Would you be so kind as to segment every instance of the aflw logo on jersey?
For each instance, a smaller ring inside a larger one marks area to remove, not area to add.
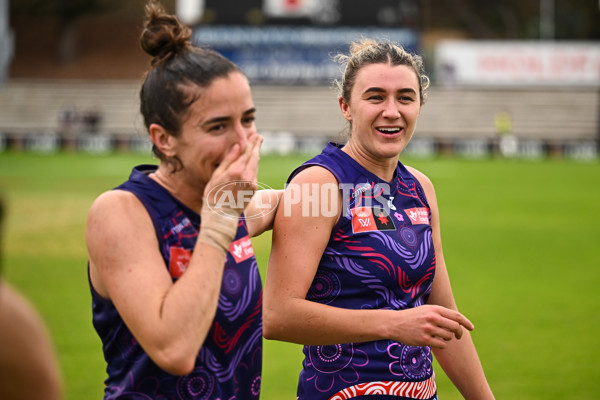
[[[373,206],[375,207],[358,207],[351,209],[353,233],[367,232],[372,231],[385,231],[396,230],[396,226],[394,224],[387,211],[381,207]]]

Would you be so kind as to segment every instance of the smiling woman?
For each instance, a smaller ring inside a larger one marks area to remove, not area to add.
[[[437,399],[432,352],[466,399],[494,399],[469,333],[474,325],[457,310],[442,252],[437,201],[432,183],[424,174],[399,162],[398,157],[413,136],[428,84],[420,57],[408,53],[394,43],[366,40],[352,44],[349,56],[337,57],[347,66],[340,87],[339,106],[344,117],[350,124],[350,137],[345,145],[330,143],[321,153],[292,172],[274,223],[272,250],[265,284],[264,337],[304,344],[305,357],[298,385],[298,399],[316,400],[362,398],[393,399]],[[337,196],[320,197],[334,213],[305,215],[303,205],[321,196],[322,188],[333,186],[354,190],[339,190]]]
[[[277,206],[277,191],[263,191],[256,196],[259,153],[262,138],[255,129],[255,109],[248,81],[238,67],[218,53],[191,45],[191,31],[152,1],[147,7],[147,21],[141,37],[142,48],[154,58],[140,90],[141,113],[153,144],[153,153],[160,161],[159,165],[141,165],[134,168],[128,181],[101,195],[92,204],[87,220],[86,237],[94,326],[102,341],[108,376],[105,382],[105,398],[168,398],[172,399],[217,398],[259,399],[262,363],[262,343],[261,282],[250,238],[270,228],[274,213],[256,209],[258,204]],[[216,204],[215,187],[219,193],[224,188],[240,202]],[[245,218],[246,213],[255,218]]]
[[[408,144],[414,132],[422,105],[417,78],[412,68],[404,65],[392,66],[385,64],[371,64],[363,67],[361,71],[357,76],[349,99],[340,98],[340,106],[343,116],[352,123],[351,136],[346,148],[346,152],[359,162],[371,165],[375,174],[380,175],[387,181],[391,180],[397,157]]]

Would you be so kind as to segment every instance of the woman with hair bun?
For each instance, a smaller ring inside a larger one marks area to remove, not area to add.
[[[279,191],[256,191],[259,151],[262,140],[255,127],[255,109],[248,81],[239,68],[218,53],[191,45],[191,30],[152,1],[146,7],[147,20],[141,38],[141,46],[153,58],[140,90],[141,112],[153,146],[152,152],[159,160],[158,165],[141,165],[134,168],[126,182],[98,197],[91,206],[86,227],[89,280],[92,294],[93,324],[102,341],[108,376],[105,382],[104,399],[259,399],[262,356],[262,286],[250,239],[271,227]]]
[[[493,397],[469,333],[474,325],[457,310],[442,252],[438,207],[432,183],[424,174],[399,162],[398,158],[414,133],[429,81],[424,72],[421,58],[390,42],[365,39],[351,44],[350,54],[336,57],[346,67],[339,88],[339,106],[350,127],[350,137],[344,145],[330,143],[321,153],[292,172],[274,222],[272,249],[265,283],[264,334],[266,338],[304,344],[304,360],[298,386],[298,400],[384,399],[437,399],[432,353],[466,399],[489,400]]]

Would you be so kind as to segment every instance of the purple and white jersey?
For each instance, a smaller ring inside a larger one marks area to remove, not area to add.
[[[227,255],[217,312],[207,337],[197,357],[194,370],[189,375],[175,376],[160,369],[148,356],[130,332],[111,301],[102,297],[92,288],[93,324],[102,341],[104,354],[107,364],[107,375],[104,399],[189,400],[193,399],[250,400],[259,398],[262,360],[262,284],[245,222],[241,218],[236,235]],[[174,282],[184,273],[193,251],[201,224],[199,215],[181,203],[147,175],[156,170],[156,166],[135,166],[127,182],[116,188],[134,193],[146,208],[153,222],[162,256]]]
[[[311,166],[323,166],[336,177],[343,197],[344,207],[319,264],[318,270],[306,296],[308,300],[346,309],[381,309],[402,310],[426,304],[434,277],[436,262],[430,222],[431,214],[423,189],[417,179],[399,162],[392,182],[385,182],[365,169],[342,150],[340,145],[330,143],[321,154],[308,161],[293,172],[287,183],[301,170]],[[304,346],[304,359],[298,387],[298,398],[309,400],[332,399],[346,399],[377,394],[376,399],[401,398],[436,399],[431,348],[410,346],[391,340],[378,341],[320,346]]]

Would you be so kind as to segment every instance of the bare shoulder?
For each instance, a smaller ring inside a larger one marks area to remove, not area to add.
[[[86,235],[89,241],[90,237],[97,239],[105,237],[118,237],[121,241],[130,237],[145,238],[145,232],[153,233],[153,229],[146,229],[152,227],[152,222],[147,210],[137,196],[130,192],[121,190],[112,190],[104,193],[97,197],[90,208],[88,215],[86,227]],[[106,244],[103,239],[100,243]],[[148,234],[150,238],[154,234]],[[120,232],[116,236],[115,232]]]
[[[126,244],[130,246],[138,246],[140,240],[149,240],[153,235],[152,222],[149,214],[139,199],[131,192],[120,190],[110,190],[98,196],[91,206],[88,215],[86,226],[86,240],[91,259],[97,261],[98,256],[104,253],[106,249]]]
[[[287,227],[294,230],[301,230],[309,226],[318,229],[332,228],[339,217],[342,203],[339,187],[336,177],[328,170],[320,166],[311,166],[297,173],[286,187],[277,214],[276,221],[285,217]]]
[[[407,166],[406,167],[410,173],[411,172],[414,176],[415,176],[426,191],[431,190],[433,190],[433,184],[429,178],[425,174],[413,167]]]
[[[18,339],[25,340],[33,339],[34,342],[39,337],[45,335],[45,329],[41,318],[27,299],[11,286],[4,282],[0,281],[0,319],[2,326],[6,327],[11,326],[12,330],[2,330],[3,335],[18,331],[29,334]],[[17,339],[16,336],[11,339]],[[5,344],[8,342],[1,342]]]
[[[130,208],[136,208],[142,205],[138,198],[133,193],[122,190],[111,190],[103,193],[94,200],[90,209],[90,214],[104,211],[106,209],[116,212]]]
[[[108,227],[122,226],[124,228],[138,226],[146,221],[150,222],[150,218],[145,208],[137,196],[130,192],[122,190],[112,190],[103,193],[95,199],[90,208],[87,220],[87,230]]]
[[[338,183],[336,178],[332,172],[322,166],[314,165],[306,168],[301,171],[292,179],[291,183],[310,183],[325,184],[332,183],[336,184]]]
[[[120,190],[112,190],[102,194],[95,200],[90,209],[87,221],[85,235],[92,285],[100,295],[109,298],[108,286],[113,286],[124,271],[131,271],[143,264],[149,265],[156,258],[158,240],[150,216],[141,202],[133,193]]]

